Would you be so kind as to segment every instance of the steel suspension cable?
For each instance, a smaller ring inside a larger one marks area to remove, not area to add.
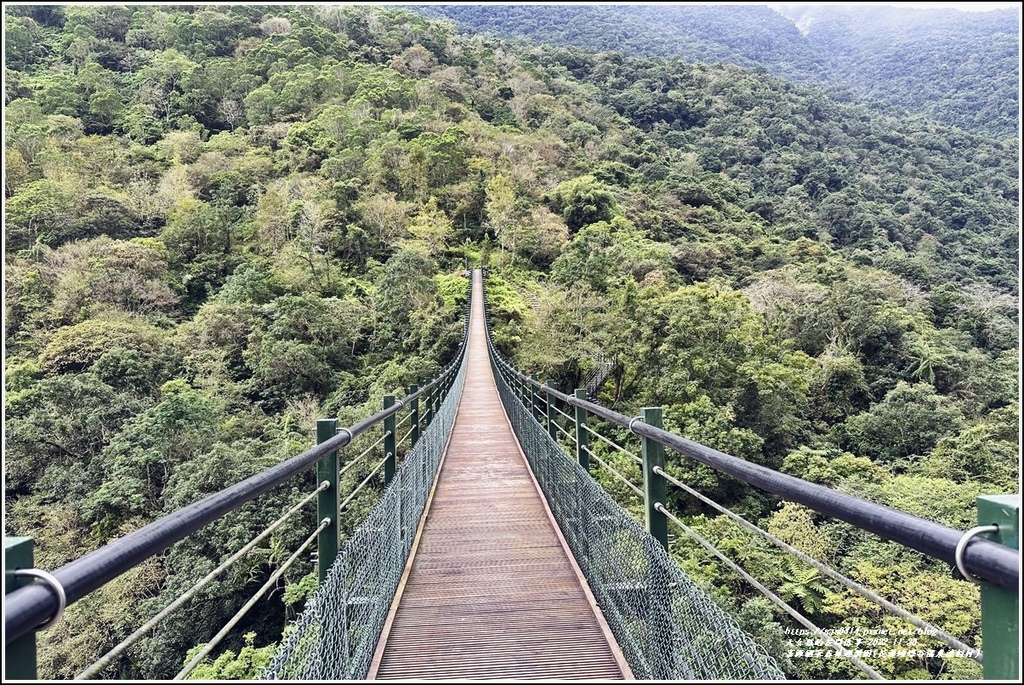
[[[359,462],[374,449],[374,448],[383,443],[384,439],[390,434],[390,430],[377,440],[361,453],[344,465],[339,471],[338,475],[339,479],[343,475]]]
[[[111,663],[115,658],[158,624],[167,616],[172,613],[207,586],[221,573],[235,563],[320,493],[329,487],[329,481],[323,481],[318,488],[304,498],[262,532],[215,569],[117,645],[90,666],[74,677],[74,680],[84,680],[96,674]]]
[[[347,468],[370,453],[374,448],[383,443],[385,439],[391,435],[391,431],[386,431],[384,434],[372,443],[362,452],[351,460],[344,468]]]
[[[349,495],[339,506],[339,511],[347,505],[380,470],[384,465],[389,457],[385,456],[370,472],[364,479]]]
[[[574,422],[576,417],[571,416],[565,412],[559,409],[556,405],[552,404],[552,409],[556,412],[560,414],[567,419]]]
[[[924,630],[926,634],[937,639],[953,649],[965,651],[981,664],[982,657],[978,650],[970,647],[953,636],[910,613],[842,574],[787,543],[676,479],[657,466],[653,470],[671,483],[684,490],[727,516],[749,530],[763,537],[775,545],[829,576],[845,587],[855,592]]]
[[[409,437],[414,431],[416,427],[411,427],[402,437],[398,439],[397,444],[403,444]]]
[[[662,503],[658,502],[653,506],[700,544],[748,582],[771,601],[846,657],[861,670],[872,678],[878,680],[885,680],[880,674],[840,644],[833,638],[794,609],[774,593],[726,556],[711,543],[685,524],[665,508]]]
[[[595,453],[587,447],[583,445],[582,449],[599,462],[603,466],[626,485],[642,498],[644,497],[643,490],[635,485],[622,474],[611,466]]]
[[[561,426],[556,422],[555,422],[553,426],[572,441],[575,441],[575,436]]]
[[[641,465],[643,462],[641,457],[619,445],[613,441],[599,433],[587,425],[583,425],[584,430],[621,452],[632,458],[636,462]]]
[[[305,549],[315,541],[320,532],[329,526],[332,521],[326,517],[314,531],[260,589],[202,649],[189,662],[172,680],[180,680],[190,673],[216,646],[235,626],[255,604],[277,581]]]

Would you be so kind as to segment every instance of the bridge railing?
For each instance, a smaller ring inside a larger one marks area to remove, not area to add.
[[[676,680],[777,680],[785,677],[777,663],[739,627],[736,621],[712,601],[706,592],[682,572],[663,547],[592,478],[586,468],[566,454],[556,440],[562,428],[555,419],[557,409],[553,402],[545,403],[542,396],[530,391],[531,385],[525,375],[512,375],[510,366],[493,350],[488,331],[490,360],[499,394],[520,444],[552,512],[618,644],[637,679]]]
[[[984,663],[985,678],[1016,679],[1019,673],[1019,554],[1017,550],[1020,495],[979,497],[979,527],[962,531],[754,464],[661,429],[661,407],[644,408],[640,416],[627,416],[590,401],[584,388],[567,394],[518,370],[493,345],[488,324],[488,347],[493,369],[509,414],[518,416],[532,449],[542,451],[535,443],[538,428],[564,456],[568,448],[580,472],[588,475],[592,460],[643,503],[646,530],[667,551],[669,522],[679,528],[743,577],[838,654],[845,656],[870,677],[882,677],[873,669],[723,555],[666,507],[666,489],[675,486],[708,504],[839,582],[946,644],[958,656],[967,656]],[[981,584],[983,641],[990,653],[984,661],[981,653],[771,535],[710,500],[665,472],[664,447],[758,488],[957,567],[965,577]],[[624,428],[640,438],[641,454],[632,452],[601,433],[588,418]],[[598,441],[637,465],[643,481],[640,486],[605,459],[595,447]],[[567,513],[563,533],[569,538],[581,514]],[[589,542],[584,534],[572,551],[587,560]],[[554,486],[549,500],[572,496]]]
[[[198,583],[75,677],[79,680],[103,674],[137,641],[150,632],[161,620],[180,608],[289,519],[317,500],[317,523],[310,535],[237,614],[189,661],[175,679],[183,678],[210,653],[256,602],[275,586],[285,571],[309,548],[316,544],[319,581],[322,585],[339,556],[339,518],[342,511],[374,481],[384,485],[384,494],[361,526],[350,535],[341,553],[373,528],[381,510],[400,508],[410,490],[411,474],[416,467],[418,481],[432,481],[439,449],[451,426],[444,414],[463,378],[471,296],[466,301],[461,345],[453,360],[421,387],[411,386],[406,397],[384,396],[382,410],[350,426],[338,428],[336,418],[317,421],[317,445],[279,464],[165,516],[51,572],[33,568],[32,538],[5,537],[4,679],[36,679],[36,633],[56,623],[67,607],[209,524],[299,476],[316,469],[315,488]],[[358,449],[371,440],[372,429],[381,430],[378,438],[339,466],[339,452],[350,446]],[[366,473],[357,485],[343,493],[338,490],[348,471]],[[406,507],[401,530],[416,529],[415,503]],[[372,631],[376,617],[370,617],[361,630]],[[396,474],[405,474],[396,486]]]
[[[284,638],[270,665],[261,674],[260,679],[328,681],[365,679],[392,602],[398,588],[455,419],[466,373],[465,355],[460,355],[445,384],[445,392],[437,394],[429,425],[391,477],[380,502],[337,554],[316,592]]]

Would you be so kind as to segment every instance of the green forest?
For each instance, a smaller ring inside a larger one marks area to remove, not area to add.
[[[729,63],[752,68],[762,66],[772,74],[797,82],[826,87],[832,98],[862,100],[875,108],[898,108],[925,115],[940,122],[1002,138],[1019,136],[1020,16],[1015,8],[984,12],[900,7],[852,5],[787,5],[707,4],[626,3],[581,6],[557,5],[538,6],[478,4],[413,6],[427,16],[452,19],[467,30],[490,32],[497,36],[639,56],[679,57],[687,61]]]
[[[773,77],[761,68],[506,42],[401,10],[369,6],[5,6],[5,534],[35,537],[37,567],[52,570],[140,526],[296,454],[313,443],[315,419],[338,416],[343,427],[380,409],[381,396],[421,382],[452,360],[461,339],[466,260],[486,267],[496,343],[521,369],[571,392],[603,358],[615,361],[596,401],[632,416],[642,406],[662,405],[667,429],[745,459],[964,530],[974,524],[974,496],[1019,491],[1019,143],[940,124],[922,115],[894,116]],[[946,566],[757,491],[669,452],[668,472],[971,645],[981,646],[978,590]],[[314,485],[312,473],[203,529],[69,608],[62,623],[40,634],[39,677],[70,679],[241,546]],[[313,513],[283,528],[182,613],[172,616],[104,673],[105,677],[156,679],[176,674],[190,649],[213,635],[315,525]],[[901,622],[746,535],[700,503],[680,498],[670,508],[823,628],[902,626]],[[842,659],[786,659],[783,615],[691,541],[677,539],[670,551],[795,678],[855,678],[857,671]],[[242,623],[196,679],[252,677],[316,584],[308,558],[289,571],[284,588]],[[873,660],[886,677],[975,679],[981,668],[967,658]],[[641,512],[631,492],[595,468],[594,475],[631,511]],[[350,508],[349,528],[374,504],[370,493]],[[631,461],[614,464],[639,478]]]

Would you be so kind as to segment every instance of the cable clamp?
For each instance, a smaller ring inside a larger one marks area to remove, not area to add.
[[[354,436],[353,435],[349,429],[344,427],[337,430],[337,434],[339,434],[343,432],[347,434],[349,439],[349,443],[350,443],[354,440]]]
[[[956,566],[965,579],[972,581],[979,584],[982,581],[968,572],[963,560],[963,553],[966,547],[973,537],[982,533],[993,533],[999,530],[998,525],[986,525],[972,528],[964,533],[958,542],[956,546],[954,558]]]
[[[49,619],[43,623],[37,626],[36,630],[45,630],[60,620],[67,604],[67,598],[66,593],[61,583],[51,574],[45,571],[33,568],[34,569],[16,569],[13,576],[20,577],[33,577],[41,580],[53,591],[57,598],[58,602],[58,608],[54,615]]]
[[[634,422],[638,421],[642,421],[642,416],[636,416],[638,417],[631,418],[628,425],[628,430],[633,433],[636,434],[633,428],[633,426]]]

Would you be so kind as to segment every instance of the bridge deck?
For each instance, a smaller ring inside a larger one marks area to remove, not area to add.
[[[554,522],[505,416],[487,359],[480,274],[475,272],[467,376],[453,432],[413,553],[374,658],[369,679],[619,679],[632,676]]]

